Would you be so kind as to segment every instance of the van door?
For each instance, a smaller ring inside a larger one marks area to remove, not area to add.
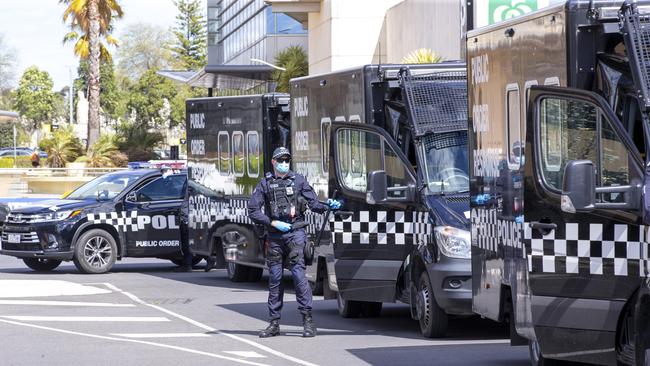
[[[125,233],[128,256],[172,256],[180,252],[180,242],[181,238],[180,231],[180,211],[185,196],[187,177],[183,174],[178,174],[158,178],[127,194],[124,203],[124,207],[130,222],[125,222],[126,228]]]
[[[593,93],[575,89],[551,87],[531,87],[531,104],[527,124],[526,162],[532,162],[532,168],[525,168],[525,224],[524,235],[532,300],[533,323],[542,350],[549,354],[566,352],[565,347],[571,347],[571,351],[597,352],[611,347],[610,339],[615,333],[620,310],[646,275],[647,243],[642,223],[640,187],[643,183],[643,162],[637,148],[603,98]],[[563,190],[564,182],[576,178],[569,168],[576,161],[590,161],[593,165],[584,181],[584,189],[595,188],[584,197],[596,197],[590,208],[576,207]],[[581,337],[569,345],[562,341],[574,329],[589,329],[594,337]]]
[[[333,225],[333,244],[336,261],[336,274],[340,295],[347,300],[395,302],[395,285],[401,265],[414,246],[426,239],[421,235],[428,235],[428,214],[415,203],[416,189],[415,173],[405,157],[393,140],[383,129],[358,123],[333,122],[331,126],[329,172],[335,172],[330,180],[330,196],[335,190],[340,193],[338,198],[343,200],[344,210],[335,214]],[[368,191],[368,177],[379,171],[385,172],[387,197],[382,202],[373,202],[372,193]]]

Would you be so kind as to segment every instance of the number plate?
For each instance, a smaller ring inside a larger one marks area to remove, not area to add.
[[[10,243],[20,243],[21,241],[21,234],[13,234],[9,233],[7,236],[7,242]]]

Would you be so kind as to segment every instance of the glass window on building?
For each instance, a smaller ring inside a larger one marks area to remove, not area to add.
[[[265,10],[266,30],[268,34],[306,34],[307,30],[303,28],[302,24],[294,19],[283,13],[273,13],[271,7],[267,7]]]

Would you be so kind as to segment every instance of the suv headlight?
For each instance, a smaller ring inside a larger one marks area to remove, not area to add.
[[[467,231],[448,226],[439,226],[434,228],[435,237],[441,251],[445,256],[453,258],[469,259],[471,256],[470,233]]]
[[[63,211],[57,211],[49,213],[42,214],[38,214],[33,216],[31,222],[45,222],[60,221],[68,218],[73,217],[81,213],[81,210],[65,210]]]

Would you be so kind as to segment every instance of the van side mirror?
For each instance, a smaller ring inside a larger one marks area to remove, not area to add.
[[[373,171],[368,174],[367,188],[366,199],[367,203],[371,204],[375,204],[385,202],[387,199],[388,190],[387,189],[387,179],[385,171],[380,170],[376,171]]]
[[[561,207],[562,211],[570,213],[581,212],[589,212],[595,209],[628,210],[638,210],[641,206],[641,195],[642,189],[640,181],[629,185],[596,187],[596,173],[592,162],[587,160],[576,160],[574,161],[569,161],[564,171],[563,192],[561,202]],[[597,202],[596,197],[599,195],[615,195],[619,197],[615,202]]]
[[[587,160],[575,160],[568,162],[564,170],[563,183],[563,191],[561,199],[561,207],[562,211],[570,213],[581,212],[587,212],[592,211],[595,207],[595,170],[592,162]]]

